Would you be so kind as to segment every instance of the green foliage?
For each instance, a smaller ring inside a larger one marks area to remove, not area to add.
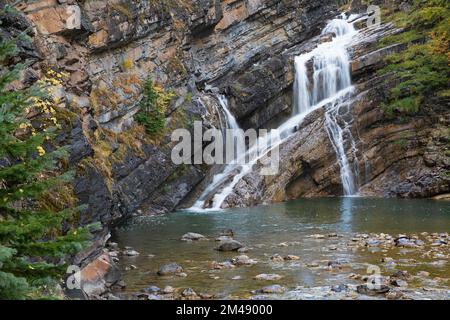
[[[405,28],[405,32],[383,39],[381,45],[388,45],[394,43],[407,43],[407,50],[391,55],[387,59],[388,65],[380,72],[392,74],[400,79],[400,83],[392,89],[385,105],[385,109],[388,115],[392,116],[396,113],[413,114],[420,111],[425,98],[435,95],[446,96],[448,90],[450,71],[449,67],[450,59],[448,34],[450,34],[450,6],[447,1],[431,0],[427,1],[415,1],[413,10],[411,14],[399,13],[395,14],[390,18],[399,26]]]
[[[55,133],[55,128],[35,126],[43,122],[36,118],[33,125],[28,117],[37,102],[41,104],[46,95],[39,86],[23,89],[10,89],[12,82],[17,79],[22,66],[18,64],[11,68],[7,67],[12,63],[17,49],[14,41],[1,40],[0,45],[0,205],[0,299],[17,299],[42,298],[49,295],[49,288],[60,281],[65,272],[66,258],[82,249],[88,235],[88,228],[74,228],[68,223],[78,208],[66,208],[58,213],[39,206],[39,198],[45,192],[50,192],[67,183],[71,178],[70,172],[60,175],[56,173],[58,163],[66,154],[64,149],[50,145]]]
[[[158,136],[163,133],[165,126],[165,121],[164,110],[170,102],[172,96],[167,97],[162,90],[154,86],[152,80],[147,79],[144,84],[144,89],[143,98],[140,104],[140,111],[133,117],[137,122],[145,127],[147,133],[150,137],[154,137]]]

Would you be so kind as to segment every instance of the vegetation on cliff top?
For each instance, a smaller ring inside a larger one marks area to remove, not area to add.
[[[71,177],[71,173],[57,174],[63,170],[60,160],[64,158],[66,151],[52,144],[58,122],[52,115],[57,107],[55,99],[46,94],[49,88],[46,81],[30,88],[15,87],[19,74],[23,67],[15,59],[17,48],[14,40],[9,41],[3,39],[0,43],[0,196],[0,299],[51,298],[58,294],[59,284],[66,270],[67,258],[81,249],[86,242],[89,228],[78,228],[73,226],[73,218],[78,208],[66,206],[58,212],[50,209],[42,197],[47,197],[50,192],[58,193],[55,189],[63,189]],[[54,74],[53,82],[57,82],[60,75]],[[16,64],[11,68],[7,66]]]
[[[407,43],[407,49],[398,53],[390,55],[387,59],[388,65],[380,72],[393,74],[401,80],[391,91],[386,103],[385,108],[388,115],[392,116],[396,113],[407,114],[418,113],[425,100],[433,96],[439,97],[450,96],[449,82],[450,70],[450,56],[449,45],[450,25],[450,3],[445,0],[433,0],[423,1],[415,0],[412,5],[411,12],[397,12],[391,15],[390,19],[399,27],[404,29],[404,32],[388,37],[381,42],[381,46],[397,43]]]

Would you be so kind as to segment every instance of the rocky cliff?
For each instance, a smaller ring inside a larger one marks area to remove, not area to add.
[[[208,182],[215,168],[199,165],[174,165],[169,157],[173,144],[170,140],[171,129],[183,127],[192,130],[192,121],[201,119],[205,128],[220,127],[219,105],[214,93],[226,94],[230,102],[230,108],[243,128],[271,128],[291,114],[294,76],[293,57],[314,47],[318,41],[325,41],[318,36],[326,21],[338,14],[337,0],[198,0],[140,1],[128,0],[42,0],[15,4],[19,13],[2,16],[1,37],[12,37],[25,30],[32,38],[32,43],[21,43],[21,58],[32,60],[33,65],[23,74],[22,85],[31,84],[52,69],[67,75],[57,91],[65,122],[59,142],[70,147],[70,165],[78,170],[73,195],[89,207],[81,214],[80,225],[100,220],[103,227],[91,249],[77,257],[77,263],[93,256],[107,239],[112,225],[134,214],[158,214],[189,204]],[[352,133],[357,139],[357,165],[360,173],[359,185],[362,194],[373,196],[430,197],[450,192],[448,171],[450,162],[444,150],[448,142],[449,100],[429,101],[429,110],[405,122],[387,117],[381,106],[390,84],[376,72],[385,64],[383,58],[390,52],[402,47],[378,48],[376,42],[390,32],[400,32],[391,25],[383,25],[377,29],[365,29],[366,39],[352,49],[352,71],[357,93],[350,109],[353,118]],[[256,170],[241,181],[227,201],[227,205],[244,206],[303,197],[338,195],[342,193],[338,166],[335,154],[323,126],[323,110],[316,110],[303,124],[294,137],[281,146],[282,167],[278,176],[261,177]],[[165,111],[165,131],[157,137],[150,137],[132,118],[138,112],[144,81],[151,77],[161,93],[170,93]]]
[[[284,52],[298,45],[318,33],[323,24],[337,12],[334,1],[293,0],[289,1],[264,0],[132,1],[69,1],[43,0],[16,4],[17,14],[11,13],[2,17],[2,36],[11,37],[25,30],[32,37],[32,43],[23,43],[21,47],[23,58],[30,59],[33,64],[23,75],[22,83],[29,84],[45,76],[49,69],[66,74],[63,84],[56,89],[65,120],[64,132],[59,139],[60,143],[69,147],[71,165],[78,170],[73,195],[89,206],[80,218],[81,225],[99,220],[104,226],[92,248],[97,250],[107,238],[111,226],[122,219],[137,213],[153,214],[173,210],[207,175],[209,167],[192,165],[174,166],[169,158],[172,146],[170,139],[171,129],[182,127],[189,128],[192,121],[202,119],[205,127],[218,126],[218,103],[211,90],[229,95],[233,111],[245,126],[262,127],[290,108],[293,68]],[[164,135],[150,139],[133,120],[133,115],[138,112],[144,80],[150,77],[161,91],[171,93],[165,112],[166,122]],[[93,254],[89,250],[78,257],[79,262]]]

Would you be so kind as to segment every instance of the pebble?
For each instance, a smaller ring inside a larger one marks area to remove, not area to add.
[[[277,274],[260,274],[254,277],[254,279],[258,280],[273,281],[278,280],[282,278],[282,276]]]
[[[276,262],[284,262],[284,258],[280,255],[278,254],[276,254],[270,257],[270,259],[271,261]]]
[[[192,297],[197,296],[196,292],[191,288],[187,288],[182,291],[182,296],[185,297]]]
[[[206,240],[206,237],[201,234],[197,233],[189,232],[185,234],[184,234],[181,239],[183,241],[193,241]]]
[[[232,261],[226,260],[228,261],[221,262],[217,262],[215,261],[211,262],[210,267],[212,269],[220,270],[223,269],[228,269],[235,268],[235,266]]]
[[[183,268],[179,265],[176,263],[171,263],[169,264],[168,264],[161,266],[157,273],[158,275],[162,276],[180,273],[183,272]]]
[[[260,289],[259,293],[274,294],[280,294],[285,292],[286,290],[286,288],[285,288],[280,285],[275,284],[275,285],[266,286],[261,289]]]
[[[427,277],[430,276],[430,273],[426,271],[419,271],[417,274],[417,276],[423,277]]]
[[[245,255],[241,255],[233,258],[233,263],[238,266],[247,265],[253,265],[257,263],[257,261],[249,258],[249,257]]]
[[[158,287],[156,286],[150,286],[148,287],[144,289],[143,288],[143,292],[150,293],[156,293],[162,290]]]
[[[162,292],[165,294],[171,294],[176,290],[171,286],[165,286]]]
[[[140,253],[135,250],[131,248],[132,249],[126,249],[123,251],[123,255],[130,256],[136,256],[140,254]]]

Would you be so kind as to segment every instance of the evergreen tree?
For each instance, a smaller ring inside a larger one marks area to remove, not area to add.
[[[55,125],[50,121],[50,126],[41,125],[46,119],[29,119],[27,115],[34,114],[37,105],[41,104],[51,108],[43,90],[38,86],[22,89],[12,89],[12,85],[25,65],[15,63],[16,46],[17,40],[0,39],[0,46],[0,299],[23,299],[52,297],[52,290],[65,274],[67,258],[82,248],[88,236],[88,228],[78,229],[70,225],[77,208],[67,208],[59,212],[54,212],[40,202],[42,195],[68,183],[71,177],[70,173],[58,174],[61,170],[58,166],[65,154],[65,149],[51,146],[55,131]]]

